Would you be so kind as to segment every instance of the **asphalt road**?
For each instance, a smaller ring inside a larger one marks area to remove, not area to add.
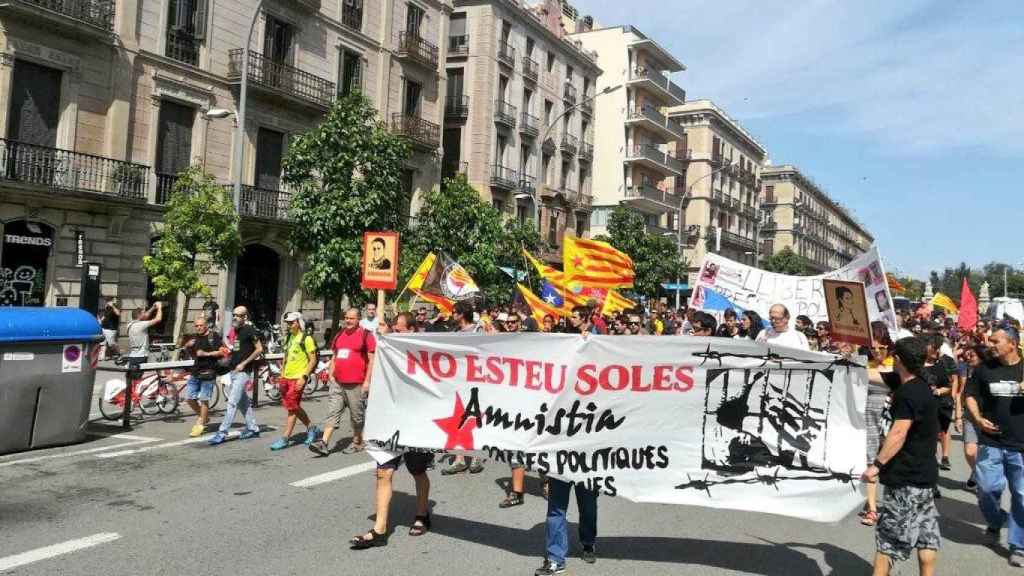
[[[191,415],[138,422],[129,433],[100,421],[90,425],[90,441],[75,446],[0,456],[0,573],[29,575],[248,574],[255,575],[384,574],[532,574],[543,558],[545,505],[538,480],[529,477],[526,505],[506,511],[497,507],[509,476],[507,468],[491,462],[482,474],[447,477],[431,471],[434,531],[417,539],[407,535],[415,511],[412,479],[403,469],[397,473],[392,511],[393,532],[388,547],[362,551],[349,551],[346,540],[372,526],[374,477],[368,456],[335,454],[317,459],[301,445],[274,453],[267,448],[277,434],[269,430],[256,440],[234,440],[215,448],[187,438]],[[818,524],[781,517],[680,506],[641,504],[603,497],[599,501],[598,563],[590,566],[571,556],[569,572],[584,575],[640,574],[767,575],[868,574],[874,551],[873,532],[852,516],[837,524]],[[943,541],[939,574],[1010,574],[1005,551],[985,547],[981,519],[972,495],[959,488],[966,475],[959,442],[954,444],[954,471],[944,473],[941,503]],[[285,412],[272,404],[257,411],[260,424],[282,427]],[[320,395],[304,403],[316,419],[324,414],[327,400]],[[906,563],[901,574],[917,574],[915,565]],[[569,520],[577,518],[573,503]]]

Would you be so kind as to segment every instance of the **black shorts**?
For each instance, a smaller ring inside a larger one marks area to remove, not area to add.
[[[948,432],[950,425],[953,420],[953,413],[940,410],[938,414],[939,432],[944,433]]]
[[[415,476],[424,474],[427,470],[434,457],[433,453],[427,452],[420,452],[410,451],[402,454],[393,459],[382,464],[378,464],[378,469],[397,469],[404,459],[408,472]]]

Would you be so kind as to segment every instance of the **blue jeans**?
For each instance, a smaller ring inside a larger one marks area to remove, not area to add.
[[[238,410],[243,412],[247,430],[255,432],[259,431],[254,412],[249,396],[246,390],[247,385],[252,378],[248,372],[231,371],[230,376],[230,386],[226,394],[227,407],[219,431],[226,434],[231,426]]]
[[[568,533],[567,512],[570,491],[574,484],[548,477],[549,486],[548,507],[546,522],[546,542],[547,558],[551,561],[563,566],[568,552]],[[580,517],[579,524],[579,538],[582,545],[591,547],[595,544],[597,532],[597,493],[575,484],[576,500]]]
[[[980,444],[975,471],[975,476],[978,486],[977,492],[980,509],[989,527],[995,529],[1001,528],[1008,519],[1009,523],[1008,542],[1011,550],[1024,550],[1024,454],[1018,451],[1003,449]],[[1001,496],[1008,485],[1010,490],[1011,506],[1009,515],[1001,509]]]

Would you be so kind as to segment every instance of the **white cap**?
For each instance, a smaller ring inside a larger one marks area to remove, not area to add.
[[[302,322],[302,314],[298,312],[287,312],[283,318],[284,322],[292,322],[297,321]]]
[[[498,314],[495,320],[500,322],[504,322],[508,321],[509,317],[507,313],[502,312]]]

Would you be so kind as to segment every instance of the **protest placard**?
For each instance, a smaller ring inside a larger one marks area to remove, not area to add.
[[[823,283],[828,317],[831,326],[830,337],[833,342],[845,342],[860,346],[871,346],[871,331],[865,298],[864,284],[858,282],[823,279]]]

